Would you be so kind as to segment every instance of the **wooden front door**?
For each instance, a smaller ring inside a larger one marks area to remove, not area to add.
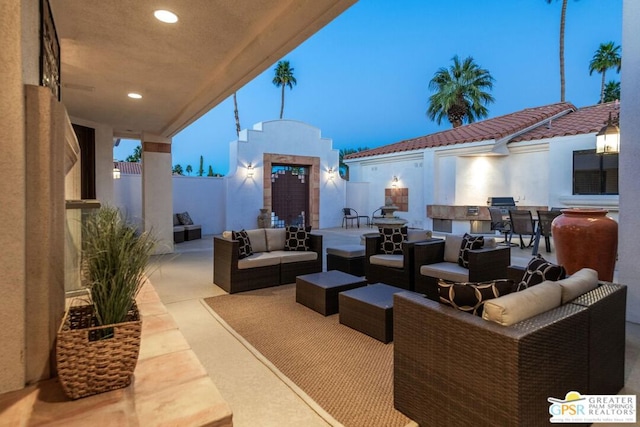
[[[309,167],[305,166],[289,165],[273,165],[271,174],[272,196],[272,226],[275,228],[282,228],[289,225],[293,225],[304,227],[308,224],[309,202]]]

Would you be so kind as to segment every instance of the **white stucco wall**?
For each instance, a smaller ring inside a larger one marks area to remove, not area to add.
[[[423,152],[411,152],[398,155],[381,156],[373,160],[365,160],[361,163],[350,166],[350,185],[358,183],[370,183],[366,189],[368,201],[366,215],[370,216],[377,209],[385,204],[385,189],[392,188],[392,180],[394,176],[398,178],[397,188],[408,188],[409,200],[409,211],[396,211],[394,215],[407,220],[408,227],[424,228],[426,220],[423,177],[424,175]],[[355,191],[347,194],[347,201],[351,204],[355,203]],[[354,187],[361,190],[365,190],[365,187]]]
[[[173,176],[173,213],[188,211],[194,223],[202,225],[202,235],[219,234],[224,231],[225,221],[225,191],[224,178],[212,177],[195,177]]]
[[[172,179],[173,193],[173,213],[188,211],[195,223],[202,225],[202,235],[220,234],[224,230],[225,220],[224,222],[225,187],[223,178],[207,177],[186,177],[173,175]],[[122,174],[120,180],[114,180],[114,204],[130,219],[138,224],[142,224],[142,192],[141,175],[130,175]]]
[[[338,170],[339,151],[333,148],[331,139],[323,138],[319,129],[305,123],[291,120],[275,120],[256,124],[252,129],[241,132],[238,140],[230,143],[230,173],[225,179],[225,185],[228,197],[225,209],[225,229],[255,228],[257,224],[257,216],[264,203],[263,178],[264,170],[263,157],[265,153],[271,154],[316,157],[320,159],[320,174],[319,227],[323,228],[340,226],[345,199],[346,183],[338,177],[329,181],[327,171],[331,168]],[[247,167],[250,162],[255,171],[252,177],[247,177]]]

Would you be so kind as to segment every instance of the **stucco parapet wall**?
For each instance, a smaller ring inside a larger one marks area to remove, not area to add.
[[[464,205],[427,205],[427,217],[432,219],[465,220],[473,221],[474,220],[490,221],[491,219],[488,207],[486,206]],[[548,206],[518,206],[517,210],[530,210],[533,214],[538,210],[547,210]]]

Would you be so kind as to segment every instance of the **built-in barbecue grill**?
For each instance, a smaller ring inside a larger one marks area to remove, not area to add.
[[[503,215],[507,215],[510,207],[515,207],[515,202],[513,197],[489,197],[487,201],[487,205],[493,207],[499,207]]]

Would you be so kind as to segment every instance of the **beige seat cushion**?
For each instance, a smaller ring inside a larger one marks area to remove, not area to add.
[[[269,252],[261,252],[259,253],[255,253],[249,256],[238,261],[238,269],[248,269],[252,268],[268,266],[277,265],[281,263],[281,256],[272,254]]]
[[[462,235],[446,235],[445,240],[444,261],[453,263],[457,264],[460,253],[463,237]]]
[[[369,260],[371,264],[379,265],[388,267],[399,268],[403,268],[404,264],[403,263],[403,255],[384,254],[372,255]]]
[[[544,282],[521,291],[513,293],[489,300],[484,303],[483,319],[495,322],[505,326],[509,326],[560,306],[562,299],[562,290],[560,285],[556,282],[548,281]]]
[[[268,251],[284,250],[285,246],[286,236],[286,228],[269,228],[265,230]]]
[[[365,255],[365,248],[361,245],[344,245],[332,247],[326,247],[326,253],[328,254],[335,255],[344,258],[351,258],[360,257]]]
[[[455,263],[449,262],[441,262],[432,264],[422,265],[420,268],[420,274],[426,276],[457,282],[469,282],[469,270]]]
[[[246,230],[247,234],[249,238],[253,253],[260,252],[267,252],[267,244],[265,230],[261,228],[259,229]]]
[[[556,282],[561,286],[562,292],[562,304],[569,302],[581,295],[594,289],[598,286],[598,274],[595,270],[587,268],[583,268],[569,277]]]
[[[313,261],[317,260],[318,254],[313,251],[274,251],[269,253],[274,255],[278,255],[282,264],[298,262],[303,261]]]

